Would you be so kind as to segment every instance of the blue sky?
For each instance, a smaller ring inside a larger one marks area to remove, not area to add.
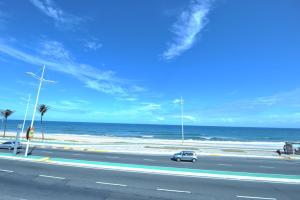
[[[300,127],[300,61],[299,57],[300,47],[300,2],[296,0],[247,0],[243,1],[237,0],[152,0],[96,1],[29,0],[25,1],[12,0],[8,1],[0,1],[0,64],[1,74],[0,97],[0,109],[10,108],[16,111],[10,119],[22,119],[25,111],[26,99],[30,92],[34,98],[36,93],[38,81],[27,75],[26,72],[41,73],[42,65],[46,65],[46,79],[55,80],[55,84],[45,83],[42,89],[39,103],[45,103],[51,107],[44,120],[166,124],[180,124],[180,105],[175,101],[183,95],[184,101],[184,120],[187,125],[236,126],[295,127]],[[30,107],[30,115],[33,108],[33,100]]]

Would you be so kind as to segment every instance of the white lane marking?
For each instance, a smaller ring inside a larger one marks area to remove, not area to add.
[[[66,179],[63,177],[59,177],[46,175],[40,175],[38,176],[47,178],[60,179]]]
[[[154,161],[156,160],[150,159],[142,159],[145,161]]]
[[[54,152],[48,151],[40,151],[42,152],[52,154]]]
[[[14,171],[2,169],[0,169],[1,172],[13,173]]]
[[[113,156],[106,156],[106,158],[110,158],[117,159],[121,157]]]
[[[224,164],[220,163],[222,164],[218,164],[216,165],[225,166],[234,166],[231,164]]]
[[[235,196],[238,198],[251,199],[255,199],[270,200],[278,200],[275,198],[262,197],[250,196]]]
[[[274,168],[276,167],[266,166],[258,166],[261,168],[269,168],[267,169],[271,168],[269,169]]]
[[[77,153],[75,153],[71,155],[79,156],[82,156],[84,154]]]
[[[109,185],[118,186],[125,187],[128,185],[114,183],[102,182],[96,182],[98,184]]]
[[[188,191],[174,190],[170,189],[158,188],[155,190],[162,191],[172,192],[183,193],[189,193],[189,194],[192,192]]]

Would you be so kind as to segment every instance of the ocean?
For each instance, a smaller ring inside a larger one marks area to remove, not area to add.
[[[66,122],[44,121],[45,130],[46,134],[54,134],[54,133],[71,134],[100,135],[122,137],[154,138],[161,139],[181,139],[181,125],[166,125],[132,124],[104,123],[71,122]],[[260,128],[238,127],[225,127],[203,126],[184,126],[185,139],[215,141],[268,141],[272,142],[289,141],[300,141],[300,129],[296,128]],[[22,120],[8,120],[7,127],[7,131],[17,131],[17,124],[22,124]],[[36,132],[40,132],[40,122],[36,120],[35,124]],[[0,120],[0,137],[3,127]],[[29,121],[26,122],[26,127],[29,127]]]

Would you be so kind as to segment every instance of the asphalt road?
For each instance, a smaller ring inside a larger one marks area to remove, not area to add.
[[[101,170],[53,165],[42,163],[35,163],[0,159],[0,200],[46,200],[51,199],[62,200],[73,199],[71,200],[83,199],[87,200],[91,199],[104,200],[126,200],[175,199],[182,200],[186,199],[209,200],[255,199],[276,200],[292,200],[299,199],[299,185],[248,182],[244,181],[218,180],[201,178],[184,177],[146,174],[127,172],[121,172],[106,170]]]
[[[210,156],[199,156],[197,163],[185,162],[178,162],[170,160],[170,156],[144,155],[125,154],[119,153],[107,153],[76,151],[67,150],[51,149],[43,149],[37,148],[33,150],[32,155],[66,158],[78,159],[87,160],[108,162],[125,163],[160,166],[177,167],[187,168],[204,169],[216,170],[229,171],[248,172],[267,173],[277,174],[300,175],[300,160],[269,159],[240,158],[232,157]],[[10,151],[1,148],[0,152],[8,152]],[[19,153],[23,154],[25,152],[23,150]]]

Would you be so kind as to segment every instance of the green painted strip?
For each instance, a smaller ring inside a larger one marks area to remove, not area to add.
[[[272,178],[293,179],[300,180],[300,176],[298,175],[294,175],[274,174],[259,173],[239,172],[227,171],[207,170],[196,169],[184,168],[165,167],[159,166],[150,166],[133,164],[115,163],[104,162],[92,161],[80,160],[72,159],[56,158],[52,158],[49,160],[54,161],[72,163],[79,163],[97,165],[110,167],[108,166],[119,167],[125,167],[139,169],[163,170],[164,171],[184,172],[201,173],[220,175],[228,175],[249,177],[253,177]]]
[[[69,163],[73,163],[88,164],[109,167],[123,167],[137,169],[144,169],[157,170],[179,172],[203,173],[207,174],[222,175],[229,175],[236,176],[251,177],[272,178],[274,178],[300,180],[300,176],[299,175],[295,175],[273,174],[260,173],[238,172],[228,171],[206,170],[199,169],[183,168],[167,167],[157,166],[150,166],[146,165],[130,164],[121,163],[101,162],[97,161],[79,160],[75,159],[55,158],[51,158],[47,161],[52,161]],[[14,155],[11,153],[0,153],[0,156],[27,158],[22,155]],[[38,156],[28,156],[27,159],[37,161],[46,157]]]

